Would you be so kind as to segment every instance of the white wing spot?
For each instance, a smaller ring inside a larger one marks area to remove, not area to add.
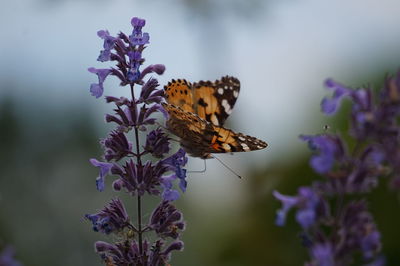
[[[241,141],[245,141],[246,139],[244,137],[240,136],[237,138]]]
[[[262,149],[266,147],[259,145],[257,145],[258,150],[259,149]]]
[[[220,88],[219,87],[218,92],[221,96],[224,92],[224,89]]]
[[[241,145],[244,151],[250,151],[250,149],[247,144],[243,143],[241,143]]]
[[[233,90],[233,94],[235,98],[237,98],[239,93],[238,92],[236,89],[234,92]]]
[[[226,143],[223,143],[222,145],[223,149],[227,152],[229,152],[231,149],[230,145]]]
[[[227,114],[231,114],[232,110],[230,105],[226,99],[223,99],[221,103],[224,108],[224,109]]]
[[[213,124],[218,126],[219,124],[219,122],[215,114],[212,114],[211,117],[211,119],[210,119]]]

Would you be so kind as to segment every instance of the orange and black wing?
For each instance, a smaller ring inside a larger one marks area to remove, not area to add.
[[[195,113],[197,112],[193,109],[194,105],[193,90],[192,84],[184,79],[172,79],[168,84],[164,86],[164,93],[166,101],[170,104],[181,108],[185,111]]]
[[[162,105],[169,115],[169,119],[167,121],[167,126],[171,132],[180,138],[181,145],[190,156],[205,158],[209,158],[211,153],[245,152],[262,149],[267,147],[267,143],[256,138],[240,133],[236,133],[229,129],[215,125],[193,113],[185,111],[181,108],[164,102]]]
[[[213,82],[209,81],[200,81],[193,84],[183,79],[172,80],[164,87],[165,97],[168,103],[180,107],[185,111],[195,113],[200,117],[213,124],[218,126],[222,126],[227,118],[231,113],[240,91],[240,83],[238,79],[234,77],[226,76]]]

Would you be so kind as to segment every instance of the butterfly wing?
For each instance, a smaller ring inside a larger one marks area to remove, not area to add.
[[[209,81],[201,81],[192,84],[184,79],[171,80],[164,88],[165,93],[165,97],[168,103],[182,108],[185,111],[197,114],[198,116],[215,125],[220,126],[224,123],[227,118],[231,113],[240,91],[240,81],[234,77],[226,76],[213,82]]]
[[[240,91],[240,82],[236,77],[226,76],[213,82],[209,81],[201,81],[193,84],[194,100],[194,108],[196,113],[201,117],[204,117],[208,121],[218,126],[222,126],[229,115],[230,115],[235,104]]]
[[[254,137],[240,133],[237,133],[231,130],[226,128],[213,125],[213,137],[210,144],[210,149],[205,151],[212,153],[242,152],[246,152],[263,149],[267,147],[267,143]]]
[[[239,133],[236,133],[229,129],[215,125],[193,113],[185,111],[180,107],[165,103],[162,103],[163,107],[168,113],[170,117],[167,121],[167,126],[172,133],[179,137],[181,145],[190,156],[205,158],[210,158],[211,153],[244,152],[266,148],[268,144],[256,138]]]
[[[193,90],[192,84],[184,79],[172,79],[168,84],[164,86],[164,96],[167,102],[172,105],[177,106],[188,112],[196,113],[197,112],[193,109],[194,105]]]

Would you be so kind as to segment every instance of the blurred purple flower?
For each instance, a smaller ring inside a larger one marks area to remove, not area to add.
[[[289,211],[298,204],[298,198],[294,196],[289,196],[283,195],[277,191],[273,191],[273,196],[277,199],[282,202],[282,208],[278,210],[277,211],[276,221],[276,225],[280,226],[284,225],[286,221],[286,217]]]
[[[321,106],[324,113],[330,115],[337,111],[343,98],[349,98],[351,105],[349,138],[351,144],[347,146],[338,134],[322,134],[314,136],[301,136],[316,153],[311,157],[310,164],[313,170],[325,178],[320,181],[316,181],[309,187],[301,187],[297,196],[286,196],[274,191],[273,195],[282,202],[283,206],[277,213],[277,225],[283,225],[289,210],[293,208],[297,208],[296,219],[304,230],[301,235],[306,247],[310,249],[311,262],[306,264],[310,266],[325,265],[351,265],[354,261],[354,255],[361,252],[364,266],[385,266],[385,259],[381,254],[381,235],[368,208],[365,200],[355,200],[353,194],[360,197],[378,186],[381,177],[391,177],[391,186],[396,189],[400,189],[400,178],[398,174],[400,170],[400,119],[400,72],[393,76],[387,77],[379,98],[374,97],[373,90],[369,88],[350,89],[330,79],[325,84],[333,93],[333,97],[323,99]],[[352,148],[347,153],[347,147]],[[334,217],[329,213],[335,213]]]
[[[326,209],[322,200],[315,192],[315,191],[308,187],[299,187],[297,196],[289,196],[283,195],[277,191],[273,192],[274,197],[282,202],[282,209],[278,210],[277,213],[276,224],[279,226],[284,226],[287,214],[293,207],[297,207],[296,219],[299,224],[305,229],[309,228],[315,223],[318,218],[324,218],[327,214]]]
[[[345,87],[339,83],[336,82],[331,79],[327,79],[325,82],[325,85],[328,89],[333,91],[333,96],[331,99],[325,98],[322,100],[321,105],[322,111],[326,114],[331,115],[335,114],[340,105],[341,101],[343,97],[347,96],[351,93],[351,89]]]
[[[371,259],[378,254],[381,248],[380,235],[374,222],[372,215],[367,211],[366,201],[350,202],[344,210],[341,222],[341,229],[340,233],[342,243],[340,252],[344,257],[344,254],[348,254],[355,250],[361,250],[365,259]]]
[[[10,246],[5,246],[0,252],[0,266],[21,266],[23,265],[14,258],[15,254],[15,249]]]
[[[340,157],[344,155],[344,150],[343,145],[341,141],[338,137],[327,135],[319,135],[313,136],[303,135],[299,137],[303,140],[308,142],[310,149],[318,152],[318,154],[311,156],[310,163],[313,169],[318,173],[323,174],[331,170],[335,162],[335,159]]]
[[[321,243],[314,245],[311,250],[311,256],[315,265],[322,266],[333,266],[337,265],[335,263],[333,251],[332,247],[330,243]]]

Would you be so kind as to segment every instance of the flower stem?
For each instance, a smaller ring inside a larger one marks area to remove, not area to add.
[[[142,245],[142,230],[141,213],[141,197],[139,194],[137,200],[138,219],[138,235],[139,249],[141,255],[142,253],[143,248]]]
[[[143,231],[142,230],[142,224],[141,197],[139,194],[137,197],[137,213],[138,233],[139,251],[141,255],[143,251],[142,235]],[[136,126],[134,129],[135,134],[136,148],[137,164],[141,166],[141,158],[139,142],[139,134],[138,129]],[[130,84],[131,93],[132,101],[135,101],[134,93],[134,89],[132,84]]]

